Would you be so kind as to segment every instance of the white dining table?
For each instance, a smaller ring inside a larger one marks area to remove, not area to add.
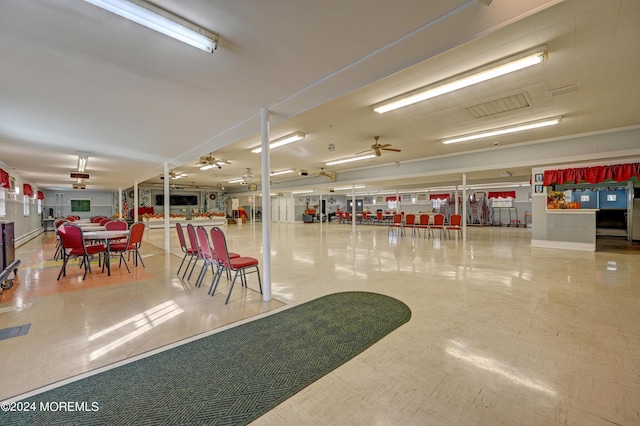
[[[110,276],[110,242],[116,239],[119,239],[124,237],[128,237],[130,230],[112,230],[108,231],[104,230],[90,231],[85,232],[83,229],[83,239],[91,241],[104,241],[105,245],[105,261],[107,266],[108,276]]]

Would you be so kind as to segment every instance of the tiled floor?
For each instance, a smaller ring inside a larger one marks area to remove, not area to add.
[[[109,279],[97,270],[82,283],[80,270],[74,266],[66,279],[55,281],[59,266],[48,261],[53,252],[51,232],[20,247],[16,252],[22,262],[16,287],[4,293],[0,305],[0,328],[32,323],[28,335],[0,341],[0,355],[3,362],[0,399],[5,399],[185,338],[334,292],[360,290],[383,293],[404,301],[412,310],[412,320],[351,361],[321,379],[256,421],[255,425],[638,425],[640,416],[640,247],[626,244],[600,244],[604,251],[594,253],[531,248],[529,228],[468,228],[468,242],[389,235],[385,227],[359,226],[355,235],[348,224],[272,224],[272,301],[264,302],[256,292],[234,289],[230,304],[225,307],[226,283],[213,298],[207,296],[207,284],[199,289],[175,276],[180,260],[174,229],[171,233],[174,255],[163,254],[162,230],[150,230],[146,235],[142,251],[147,268],[133,268],[131,275],[116,268]],[[230,249],[261,259],[261,228],[247,224],[225,228]]]

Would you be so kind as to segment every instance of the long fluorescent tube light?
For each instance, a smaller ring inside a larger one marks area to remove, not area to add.
[[[292,169],[288,169],[286,170],[276,171],[272,171],[270,174],[270,176],[274,176],[291,173],[295,171]]]
[[[80,172],[85,172],[87,164],[88,158],[84,156],[80,156],[78,159],[78,165],[77,170]]]
[[[374,111],[381,114],[438,96],[482,82],[540,63],[546,60],[548,56],[546,47],[542,47],[534,53],[500,65],[471,74],[440,85],[424,87],[404,95],[392,99],[374,107]]]
[[[239,179],[235,179],[227,181],[227,182],[231,184],[235,183],[239,183],[244,182],[244,178],[237,178]]]
[[[470,134],[452,138],[442,140],[442,144],[449,144],[468,141],[518,132],[555,125],[560,123],[562,119],[562,116],[541,120],[518,124],[516,125],[499,128],[478,133]]]
[[[363,160],[376,157],[376,155],[374,154],[367,154],[367,155],[352,157],[346,158],[344,159],[327,162],[324,164],[328,166],[339,164],[350,162]]]
[[[154,5],[142,0],[83,0],[101,8],[187,44],[207,52],[212,53],[217,47],[219,36],[195,25]]]
[[[366,185],[355,185],[354,187],[350,186],[341,187],[333,188],[335,191],[344,190],[350,190],[355,188],[356,189],[361,189],[366,188]]]
[[[294,194],[299,194],[312,193],[315,191],[313,190],[302,190],[300,191],[293,191],[291,192],[292,196]]]
[[[288,144],[301,140],[305,138],[306,134],[301,132],[298,132],[276,139],[270,142],[269,149],[272,149]],[[262,153],[262,147],[260,146],[251,150],[252,153]]]
[[[217,164],[208,164],[200,167],[200,170],[205,171],[210,169],[217,166],[215,165]]]

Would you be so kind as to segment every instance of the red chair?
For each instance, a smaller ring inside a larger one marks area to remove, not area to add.
[[[138,258],[143,267],[145,266],[139,251],[141,245],[145,227],[144,223],[140,222],[137,222],[132,225],[126,242],[116,242],[110,244],[110,252],[119,253],[120,257],[119,268],[123,261],[129,273],[131,272],[124,256],[124,252],[133,253],[135,266],[138,266]]]
[[[345,212],[345,223],[351,223],[351,213],[349,212]]]
[[[445,217],[444,214],[436,214],[434,217],[434,224],[429,226],[429,231],[430,235],[434,238],[433,230],[440,230],[440,233],[442,237],[444,234],[444,221]]]
[[[175,224],[181,249],[184,254],[184,256],[177,272],[178,276],[182,268],[186,259],[189,258],[189,260],[186,266],[185,273],[194,257],[198,255],[197,250],[195,250],[191,247],[187,246],[182,226],[179,222]],[[184,273],[183,276],[184,279]]]
[[[424,237],[426,238],[428,234],[429,226],[429,220],[430,216],[427,214],[421,214],[419,217],[419,222],[413,228],[417,230],[418,234],[419,237],[420,233],[420,229],[424,229]]]
[[[214,295],[211,291],[214,287],[214,285],[219,278],[218,274],[222,274],[223,270],[217,260],[214,249],[212,250],[205,226],[198,226],[196,233],[200,255],[204,263],[201,271],[196,281],[195,286],[199,288],[205,276],[208,268],[210,265],[214,276],[209,290],[209,294]],[[229,257],[233,259],[241,257],[238,253],[229,252]],[[216,270],[213,269],[213,265],[216,265]],[[228,272],[228,277],[230,280],[230,275]]]
[[[76,220],[75,217],[76,216],[67,216],[66,219],[68,222],[74,222]]]
[[[458,214],[452,214],[450,217],[450,224],[445,227],[446,232],[449,238],[451,238],[450,233],[450,231],[461,231],[461,225],[462,215]]]
[[[189,281],[198,261],[202,259],[199,248],[196,231],[192,224],[188,223],[187,226],[187,233],[191,249],[195,253],[194,258],[194,262],[188,277],[187,278]],[[188,269],[188,265],[183,275],[183,279],[186,274]]]
[[[343,213],[342,211],[338,211],[337,213],[336,211],[336,215],[338,219],[338,223],[343,223],[344,219]]]
[[[61,276],[66,276],[66,268],[68,261],[71,257],[79,258],[82,257],[81,268],[84,264],[85,272],[84,270],[83,280],[86,278],[87,272],[91,271],[91,261],[96,254],[105,253],[106,249],[105,244],[100,244],[86,245],[82,229],[76,225],[69,223],[63,225],[58,229],[58,233],[61,243],[61,253],[63,257],[63,264],[56,280],[60,280]],[[104,271],[104,262],[101,269]]]
[[[128,230],[128,226],[127,222],[120,220],[111,220],[107,222],[104,225],[105,230],[122,230],[120,231]],[[112,240],[112,242],[121,241],[126,239],[126,237],[116,239]]]
[[[416,226],[415,219],[415,214],[406,214],[405,216],[405,220],[403,228],[403,232],[405,227],[406,228],[411,228],[412,230],[412,236],[415,235],[415,224]]]
[[[108,218],[103,218],[98,222],[99,224],[99,225],[103,226],[110,221],[112,220]]]
[[[401,235],[405,234],[404,233],[403,228],[402,215],[400,214],[394,214],[393,216],[393,220],[388,225],[388,236],[390,232],[390,231],[395,228],[399,229]]]
[[[235,273],[233,277],[231,285],[225,304],[228,304],[236,279],[240,274],[242,286],[247,287],[246,273],[257,273],[260,293],[262,294],[262,290],[259,267],[259,261],[251,257],[245,257],[231,258],[229,254],[224,233],[219,227],[212,227],[211,234],[214,250],[214,256],[219,266],[218,278],[211,289],[210,294],[214,294],[223,269],[230,271]]]

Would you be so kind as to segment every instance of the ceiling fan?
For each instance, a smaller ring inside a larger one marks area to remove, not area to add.
[[[323,169],[325,168],[321,168],[321,170],[318,176],[324,176],[328,177],[330,182],[335,182],[336,180],[336,173],[332,172],[328,172]]]
[[[169,175],[170,179],[178,179],[183,178],[188,176],[188,174],[183,172],[178,172],[171,170],[173,171],[169,171]],[[160,177],[161,180],[163,180],[165,175],[161,174]]]
[[[232,163],[226,160],[217,159],[210,154],[207,156],[200,157],[199,161],[195,165],[201,168],[199,170],[207,170],[216,167],[219,169],[221,169],[223,165],[228,165]]]
[[[382,151],[386,151],[401,152],[401,149],[397,148],[392,148],[392,144],[381,144],[377,141],[379,141],[379,136],[375,136],[374,138],[375,142],[376,143],[372,144],[370,148],[374,151],[375,155],[379,157],[380,156],[382,155]],[[360,153],[358,154],[362,154],[368,152],[368,150],[367,150]]]

